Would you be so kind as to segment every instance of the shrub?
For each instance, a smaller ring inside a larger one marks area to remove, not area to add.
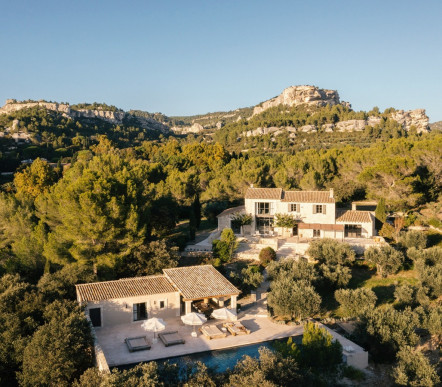
[[[396,384],[407,386],[427,386],[429,387],[437,385],[440,381],[436,371],[435,367],[431,365],[423,353],[413,349],[412,347],[404,347],[398,352],[397,357],[398,360],[396,366],[393,370],[393,374]]]
[[[264,267],[268,265],[268,264],[276,259],[276,253],[274,249],[269,246],[262,249],[259,254],[259,258],[261,265],[265,266]]]
[[[427,236],[424,232],[411,230],[411,231],[401,233],[398,241],[400,245],[404,248],[408,249],[413,247],[417,249],[425,249],[427,245]]]
[[[391,225],[388,223],[384,223],[382,227],[379,232],[379,235],[388,239],[393,239],[395,234],[395,228]]]
[[[401,305],[411,305],[414,303],[415,297],[414,298],[415,292],[415,288],[412,286],[405,284],[404,285],[398,286],[395,289],[394,296],[397,303]]]
[[[349,289],[340,289],[335,292],[335,298],[339,303],[347,317],[357,317],[374,308],[377,298],[375,294],[371,289],[363,288],[353,290]]]

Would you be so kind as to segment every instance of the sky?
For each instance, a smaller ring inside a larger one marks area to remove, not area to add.
[[[0,0],[0,106],[6,98],[27,99],[42,99],[60,102],[104,102],[126,110],[135,109],[163,113],[170,116],[200,114],[251,106],[280,94],[284,88],[294,85],[312,85],[338,91],[342,100],[350,102],[355,110],[369,110],[376,105],[382,110],[389,107],[406,110],[420,108],[426,109],[431,122],[442,120],[442,0],[413,1],[405,0],[323,0],[308,1],[286,0],[160,0],[152,1],[80,0],[70,1]]]

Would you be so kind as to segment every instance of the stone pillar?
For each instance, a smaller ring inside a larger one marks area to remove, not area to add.
[[[185,314],[191,313],[191,305],[192,301],[185,301]]]
[[[231,309],[235,310],[236,312],[237,304],[237,295],[232,295],[231,298]]]
[[[221,297],[218,299],[218,303],[219,307],[224,307],[224,299],[225,298]]]

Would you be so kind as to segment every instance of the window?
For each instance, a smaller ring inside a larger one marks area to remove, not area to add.
[[[326,214],[326,207],[327,206],[323,205],[314,204],[313,207],[313,213],[316,214]]]
[[[256,214],[259,215],[273,215],[274,211],[274,203],[264,202],[260,202],[256,203]]]
[[[296,203],[290,203],[289,206],[289,212],[300,212],[300,205]]]
[[[159,307],[160,309],[164,309],[165,307],[165,301],[161,300],[160,302],[159,300]]]
[[[146,303],[138,303],[133,305],[133,320],[136,321],[145,320],[148,318],[147,313],[147,308]]]
[[[355,238],[360,238],[362,235],[362,227],[359,225],[347,225],[346,223],[345,228],[345,232],[344,236],[346,237]]]
[[[90,309],[89,310],[89,316],[93,326],[96,327],[101,327],[101,308],[92,308]]]
[[[259,232],[261,234],[272,234],[273,232],[273,218],[267,217],[256,217],[256,228]]]
[[[320,231],[321,230],[313,229],[313,237],[319,237],[321,236]]]

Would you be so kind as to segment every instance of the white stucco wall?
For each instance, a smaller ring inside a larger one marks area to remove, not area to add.
[[[302,203],[292,202],[298,204],[299,204],[299,212],[289,212],[291,202],[282,202],[278,200],[262,199],[245,199],[245,212],[253,215],[253,221],[251,229],[253,234],[256,229],[255,221],[256,211],[256,203],[273,203],[274,210],[272,215],[279,214],[289,214],[301,220],[302,222],[307,223],[334,224],[336,216],[336,208],[335,203]],[[321,205],[325,207],[325,213],[320,213],[314,214],[313,209],[315,204]],[[310,236],[305,235],[305,237],[312,237],[312,231]]]
[[[101,319],[102,327],[115,325],[133,323],[133,304],[147,302],[147,308],[148,318],[155,317],[163,318],[179,316],[180,314],[180,297],[178,292],[167,293],[136,297],[88,302],[85,311],[87,315],[90,308],[101,308]],[[160,310],[159,306],[159,301],[165,301],[165,308]]]

